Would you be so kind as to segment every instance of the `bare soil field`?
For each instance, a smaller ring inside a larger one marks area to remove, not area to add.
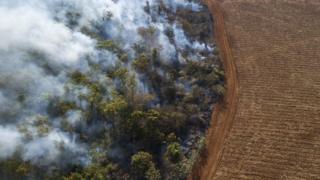
[[[212,11],[215,21],[215,34],[225,66],[227,79],[227,91],[225,99],[214,112],[212,125],[207,137],[207,144],[208,153],[203,166],[199,166],[192,179],[195,179],[219,179],[320,179],[320,1],[300,0],[207,0],[208,5]]]

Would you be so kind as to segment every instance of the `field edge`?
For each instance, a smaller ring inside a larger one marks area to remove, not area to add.
[[[223,145],[228,134],[232,126],[235,116],[237,108],[238,98],[238,83],[236,66],[235,64],[230,46],[227,29],[225,27],[224,15],[223,10],[217,2],[213,0],[203,0],[208,7],[214,20],[213,27],[214,25],[214,37],[216,41],[222,61],[225,72],[226,84],[225,83],[226,91],[223,101],[216,105],[212,114],[211,125],[208,130],[206,137],[206,148],[200,156],[197,164],[193,168],[191,174],[188,179],[200,179],[207,180],[213,178],[216,170],[219,165],[219,161],[222,156],[223,150],[224,150]]]

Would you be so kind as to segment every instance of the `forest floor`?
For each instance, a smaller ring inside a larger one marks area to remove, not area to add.
[[[290,0],[279,1],[275,0],[205,0],[214,17],[215,36],[223,61],[226,77],[226,86],[227,90],[224,101],[220,103],[213,113],[212,124],[207,136],[207,153],[202,162],[194,172],[193,179],[234,179],[315,179],[320,178],[320,53],[320,3],[316,1]]]

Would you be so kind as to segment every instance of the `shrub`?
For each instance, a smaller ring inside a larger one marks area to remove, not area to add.
[[[179,162],[182,158],[183,155],[181,147],[179,143],[173,142],[175,143],[172,143],[167,146],[167,150],[165,154],[166,154],[167,158],[173,163],[175,163]]]
[[[149,67],[149,61],[148,57],[144,54],[141,54],[138,58],[133,61],[133,66],[138,72],[143,73],[147,72],[147,71]]]
[[[159,180],[161,179],[161,175],[159,169],[158,171],[154,165],[151,165],[151,166],[146,173],[146,178],[149,180]]]
[[[131,168],[133,176],[137,178],[138,179],[152,178],[156,179],[160,176],[159,171],[157,171],[153,162],[153,158],[151,154],[147,152],[139,151],[141,152],[139,152],[131,157]]]
[[[223,85],[219,84],[218,84],[214,86],[213,87],[214,92],[219,96],[217,97],[222,97],[225,93],[225,89]]]

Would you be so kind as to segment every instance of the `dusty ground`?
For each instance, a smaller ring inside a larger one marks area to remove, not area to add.
[[[315,0],[208,0],[208,4],[213,12],[216,22],[216,35],[227,73],[227,92],[225,100],[215,111],[213,117],[213,123],[208,135],[208,154],[205,165],[199,168],[197,173],[205,180],[214,179],[320,179],[320,1]]]

